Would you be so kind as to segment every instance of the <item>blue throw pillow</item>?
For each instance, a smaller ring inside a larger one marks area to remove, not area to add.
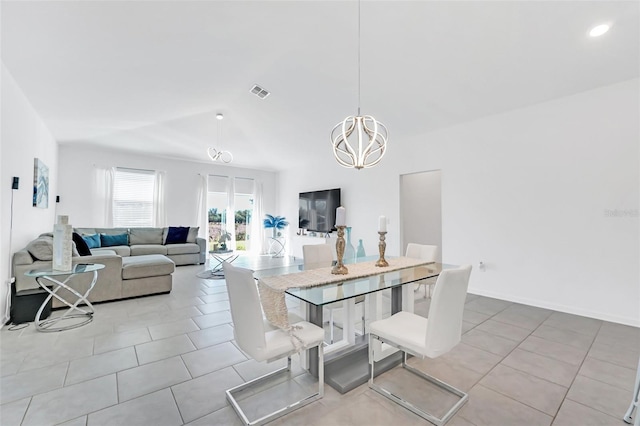
[[[100,234],[101,247],[105,247],[116,246],[128,245],[128,234],[124,234],[112,235],[104,234]]]
[[[189,231],[189,227],[169,227],[165,244],[173,244],[186,243]]]
[[[86,242],[89,249],[102,247],[101,246],[100,234],[95,234],[93,235],[83,235],[82,237],[85,241]]]

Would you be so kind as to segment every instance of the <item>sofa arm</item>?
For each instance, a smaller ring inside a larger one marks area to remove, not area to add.
[[[203,265],[206,261],[207,245],[207,240],[203,238],[198,237],[197,239],[196,237],[196,242],[198,245],[200,250],[199,255],[199,263]]]
[[[14,270],[16,265],[32,265],[34,262],[33,258],[30,254],[26,249],[24,249],[14,253],[13,258],[13,264]]]
[[[91,256],[73,257],[72,264],[85,263],[101,263],[106,267],[98,272],[100,281],[104,281],[106,286],[114,286],[121,288],[121,280],[122,258],[116,255],[95,255]],[[25,272],[35,269],[51,268],[53,261],[32,261],[31,264],[17,264],[14,259],[14,267],[13,271],[16,281],[16,292],[40,288],[34,277],[25,276]],[[90,274],[80,274],[68,282],[70,286],[79,290],[88,288],[88,282],[90,282]],[[56,277],[62,282],[67,276],[63,276]]]

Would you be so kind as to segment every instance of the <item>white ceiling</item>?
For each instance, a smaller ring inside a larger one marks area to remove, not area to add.
[[[307,159],[331,156],[329,133],[334,124],[358,110],[358,2],[347,1],[2,1],[1,34],[2,61],[60,143],[84,143],[205,162],[207,146],[220,146],[234,153],[234,165],[277,171]],[[362,1],[361,6],[361,112],[373,115],[390,127],[389,150],[399,149],[407,139],[425,132],[637,77],[639,73],[639,3],[635,1],[469,1]],[[612,23],[611,31],[598,39],[588,38],[588,29],[602,22]],[[248,92],[255,82],[273,93],[263,101]],[[216,112],[223,112],[222,135],[218,144]]]

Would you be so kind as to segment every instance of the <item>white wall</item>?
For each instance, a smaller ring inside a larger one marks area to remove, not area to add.
[[[5,309],[9,286],[7,282],[10,276],[10,259],[12,253],[22,248],[31,240],[41,233],[52,231],[55,220],[55,196],[58,184],[58,149],[55,140],[3,64],[2,63],[0,84],[1,96],[0,193],[2,201],[0,211],[0,294],[0,312],[3,324],[9,319],[5,317]],[[36,208],[32,206],[34,163],[36,157],[42,160],[49,168],[50,189],[49,196],[49,207],[45,209]],[[11,185],[14,175],[20,178],[18,190],[12,191]],[[11,201],[13,191],[13,229],[10,245]]]
[[[470,286],[471,292],[587,316],[640,326],[639,219],[639,82],[635,79],[628,81],[426,134],[414,139],[403,138],[397,130],[391,137],[386,158],[376,168],[360,171],[343,169],[333,160],[327,143],[327,156],[310,164],[279,173],[280,213],[294,220],[297,216],[297,194],[302,191],[342,187],[348,225],[353,226],[354,239],[363,238],[368,253],[375,253],[377,217],[385,213],[390,219],[387,249],[389,254],[400,254],[398,175],[425,170],[442,170],[443,262],[457,264],[470,263],[474,265]],[[607,217],[607,210],[617,210],[625,216]],[[479,260],[487,265],[486,273],[477,270]]]
[[[73,227],[102,227],[104,217],[101,207],[92,203],[92,195],[95,191],[93,181],[94,165],[105,167],[126,167],[165,171],[166,175],[165,183],[166,189],[167,223],[172,226],[197,226],[197,213],[199,174],[214,174],[226,176],[252,178],[263,182],[263,195],[265,212],[273,211],[276,204],[276,173],[263,171],[222,166],[207,162],[198,163],[150,156],[137,155],[77,144],[69,145],[61,144],[60,149],[60,177],[58,214],[68,214]]]

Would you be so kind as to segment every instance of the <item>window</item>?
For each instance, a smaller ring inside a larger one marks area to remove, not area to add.
[[[253,188],[253,179],[243,178],[235,178],[234,186],[235,190],[234,198],[236,250],[250,251],[251,247],[251,227],[254,201]]]
[[[116,168],[114,179],[113,202],[113,221],[114,227],[150,227],[155,226],[155,221],[154,196],[156,181],[156,175],[155,171],[119,168]]]
[[[251,247],[252,217],[254,209],[254,196],[253,191],[254,183],[253,179],[248,178],[208,175],[208,189],[207,206],[209,227],[209,252],[224,252],[236,250],[241,251],[248,251]]]

